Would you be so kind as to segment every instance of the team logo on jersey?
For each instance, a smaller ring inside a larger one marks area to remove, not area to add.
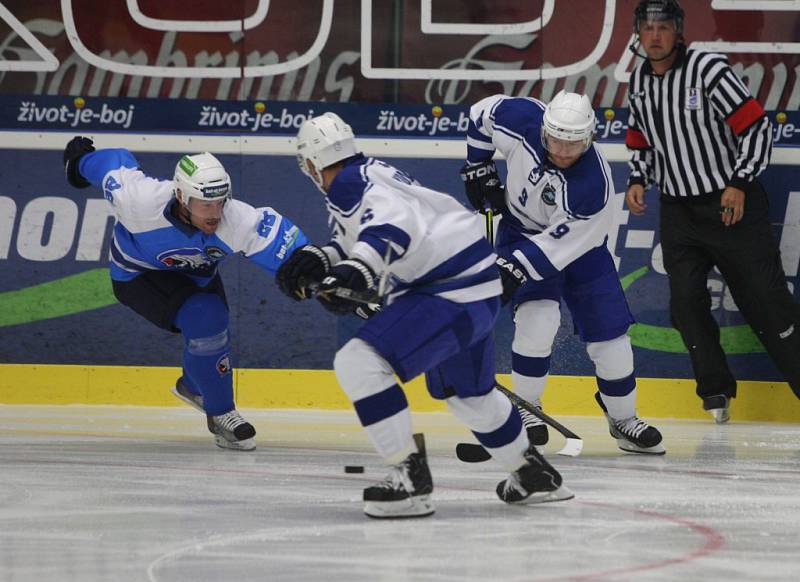
[[[218,247],[214,246],[209,246],[204,249],[205,255],[213,261],[217,261],[222,259],[226,255],[225,251]]]
[[[173,249],[163,252],[155,258],[167,268],[184,271],[191,271],[195,274],[202,276],[209,276],[213,273],[214,265],[204,251],[198,248],[184,248],[180,249]]]
[[[277,220],[277,216],[265,209],[262,219],[259,223],[257,227],[257,232],[261,237],[268,238],[273,227]]]
[[[121,184],[115,180],[113,176],[109,176],[106,180],[103,186],[103,192],[104,196],[109,202],[114,203],[113,196],[113,191],[122,188]]]
[[[227,353],[220,357],[216,364],[216,368],[219,374],[223,376],[231,371],[230,355]]]
[[[686,87],[685,100],[685,108],[688,110],[702,110],[702,98],[701,90],[696,87]]]
[[[548,183],[542,191],[541,198],[543,202],[547,205],[552,206],[556,206],[556,193],[554,188]]]

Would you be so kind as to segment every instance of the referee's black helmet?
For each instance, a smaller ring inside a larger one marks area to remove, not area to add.
[[[635,10],[634,29],[636,34],[639,34],[641,23],[649,21],[665,21],[674,20],[677,34],[683,34],[684,12],[677,0],[641,0]]]

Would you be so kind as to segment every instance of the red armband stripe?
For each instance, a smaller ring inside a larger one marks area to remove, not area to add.
[[[626,146],[632,149],[646,149],[650,147],[646,137],[639,131],[634,129],[628,128],[626,136]]]
[[[761,105],[755,99],[751,98],[744,103],[725,120],[737,136],[748,128],[757,120],[763,116],[765,112]]]

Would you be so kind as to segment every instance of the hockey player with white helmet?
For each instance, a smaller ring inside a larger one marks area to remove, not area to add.
[[[519,415],[507,398],[495,390],[493,328],[500,305],[501,285],[492,248],[484,236],[481,219],[450,196],[425,188],[403,171],[359,153],[351,128],[335,114],[327,113],[304,122],[298,133],[297,148],[299,166],[324,194],[334,236],[325,246],[307,245],[299,249],[281,267],[275,277],[282,291],[296,301],[316,296],[325,308],[336,314],[353,314],[360,305],[353,297],[383,302],[383,310],[377,311],[337,353],[333,365],[339,384],[350,399],[371,442],[390,468],[386,480],[364,490],[365,514],[374,518],[419,517],[433,514],[433,483],[422,440],[413,438],[411,417],[406,397],[395,377],[405,382],[425,372],[429,394],[445,401],[452,412],[469,426],[478,439],[511,474],[497,486],[497,494],[506,503],[534,503],[572,498],[559,473],[531,447]]]
[[[307,239],[300,229],[270,207],[256,208],[232,197],[232,180],[218,159],[209,153],[182,156],[177,164],[173,180],[159,180],[143,174],[135,157],[126,149],[95,149],[92,140],[78,135],[67,144],[63,158],[68,183],[78,188],[98,185],[113,208],[116,220],[111,246],[110,272],[114,294],[120,302],[160,328],[184,335],[183,372],[172,392],[205,414],[208,427],[218,447],[235,450],[255,449],[255,428],[236,411],[233,395],[228,306],[222,281],[217,271],[219,263],[229,256],[241,253],[268,272],[274,273],[295,248],[306,243]]]
[[[660,432],[636,415],[636,382],[632,350],[627,331],[633,321],[606,241],[613,224],[613,182],[609,165],[593,141],[596,119],[588,96],[560,91],[548,105],[532,98],[512,98],[501,94],[486,98],[472,105],[468,133],[468,161],[461,172],[469,202],[478,210],[490,208],[502,214],[496,239],[497,261],[503,281],[503,302],[511,304],[516,328],[512,346],[512,378],[515,392],[539,407],[549,371],[552,345],[560,324],[560,303],[563,298],[571,313],[575,328],[595,365],[598,390],[595,398],[605,413],[611,433],[623,451],[661,455],[665,453]],[[534,445],[543,446],[548,440],[547,426],[534,416],[522,410],[529,436]],[[498,149],[507,159],[507,181],[504,188],[492,158]]]

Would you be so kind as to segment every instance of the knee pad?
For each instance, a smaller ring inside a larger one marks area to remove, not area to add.
[[[633,355],[630,339],[627,333],[612,340],[601,342],[588,342],[587,351],[596,368],[596,375],[600,378],[607,380],[614,380],[628,377],[634,372]]]
[[[516,327],[512,347],[512,351],[523,356],[536,357],[545,357],[550,355],[553,342],[560,325],[560,311],[558,302],[551,300],[537,300],[523,303],[517,309],[514,320]]]
[[[177,312],[175,319],[175,326],[180,329],[186,339],[211,337],[227,331],[229,320],[228,310],[224,302],[218,295],[200,292],[193,295],[186,299]]]
[[[448,398],[446,402],[450,411],[473,431],[483,433],[490,433],[501,427],[508,419],[512,406],[509,400],[495,389],[485,395],[475,397],[461,398],[456,396]]]
[[[337,353],[334,359],[334,370],[339,384],[353,402],[378,393],[396,384],[392,367],[373,347],[360,339],[355,338],[345,344]]]

